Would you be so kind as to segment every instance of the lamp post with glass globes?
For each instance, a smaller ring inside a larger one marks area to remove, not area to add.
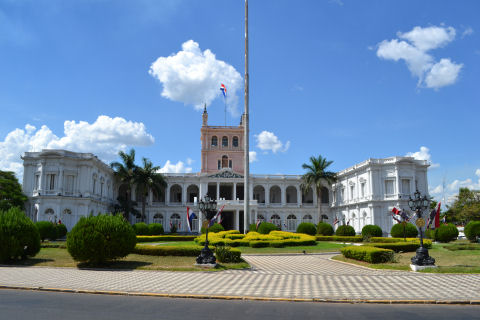
[[[199,201],[198,208],[202,213],[206,219],[207,223],[216,215],[217,205],[216,200],[212,199],[207,195],[205,195],[204,199]],[[208,226],[207,224],[206,232],[206,236],[205,247],[201,251],[200,255],[196,259],[197,264],[206,265],[216,265],[216,259],[212,251],[208,246],[209,242],[208,241]]]
[[[422,229],[425,225],[425,221],[422,217],[422,212],[429,208],[430,200],[427,196],[421,196],[420,192],[417,189],[414,194],[414,198],[409,197],[408,204],[411,210],[416,212],[416,226],[418,227],[420,234],[420,247],[416,251],[416,255],[410,259],[414,266],[434,266],[436,260],[428,255],[428,249],[424,247],[423,242],[423,229]]]

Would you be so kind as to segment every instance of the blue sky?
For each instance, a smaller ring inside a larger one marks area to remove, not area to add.
[[[428,177],[432,194],[438,198],[444,193],[439,187],[445,182],[447,196],[456,192],[459,186],[480,187],[479,108],[480,40],[479,3],[475,1],[310,1],[250,0],[250,90],[251,150],[256,152],[257,161],[251,163],[252,173],[302,174],[301,165],[312,155],[320,154],[333,161],[332,170],[341,170],[364,160],[412,153],[433,163]],[[133,1],[87,0],[68,1],[52,0],[22,1],[0,0],[0,168],[21,172],[20,153],[47,147],[55,147],[96,153],[107,162],[120,150],[133,146],[138,154],[171,171],[199,171],[201,113],[197,107],[208,100],[209,123],[221,125],[224,121],[224,102],[218,89],[221,81],[228,84],[230,103],[227,124],[237,126],[243,105],[244,43],[244,1],[142,0]],[[185,78],[179,66],[196,64],[201,67],[197,73]]]

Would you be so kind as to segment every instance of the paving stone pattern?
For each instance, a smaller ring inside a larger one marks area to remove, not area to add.
[[[296,255],[274,256],[247,255],[243,256],[252,266],[252,270],[231,270],[220,272],[195,272],[82,270],[67,268],[17,267],[0,267],[0,286],[59,288],[83,290],[91,290],[205,295],[246,297],[324,299],[356,299],[403,300],[407,299],[424,300],[480,300],[480,275],[427,274],[397,271],[373,270],[330,260],[331,255]]]

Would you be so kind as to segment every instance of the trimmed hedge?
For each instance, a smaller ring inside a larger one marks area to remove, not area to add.
[[[249,243],[250,247],[255,248],[259,248],[266,247],[270,246],[270,242],[268,241],[250,241]]]
[[[143,222],[138,222],[140,223],[135,223],[133,226],[134,232],[135,230],[136,235],[149,235],[149,229],[147,224]]]
[[[67,229],[65,225],[63,224],[57,224],[55,225],[56,233],[57,238],[62,238],[66,236],[67,234]]]
[[[276,224],[266,222],[262,222],[259,226],[258,229],[258,233],[263,234],[268,234],[272,231],[276,231],[280,229],[275,225]]]
[[[404,238],[386,237],[373,237],[369,239],[371,243],[372,242],[388,243],[401,242],[405,242]],[[419,241],[419,238],[406,238],[406,241],[412,242],[413,241]]]
[[[382,237],[383,231],[382,233],[382,229],[379,226],[375,225],[365,225],[362,229],[361,233],[363,238],[380,237]]]
[[[464,233],[468,240],[475,242],[477,238],[480,238],[480,221],[471,221],[466,225],[464,229]]]
[[[112,260],[124,257],[131,253],[135,246],[136,242],[135,232],[130,224],[124,220],[122,216],[118,215],[101,214],[97,216],[82,217],[67,235],[67,250],[75,261],[85,262],[92,265],[97,265]]]
[[[324,222],[319,222],[317,226],[317,234],[327,236],[331,236],[334,234],[334,230],[332,226],[332,225],[329,224]]]
[[[164,234],[164,229],[162,224],[158,223],[152,223],[148,225],[148,235],[153,235],[153,236],[157,235],[161,235]]]
[[[0,211],[0,263],[7,262],[11,260],[24,259],[29,256],[32,257],[36,255],[40,250],[40,236],[38,230],[30,219],[18,208],[14,207],[6,211]]]
[[[161,246],[151,245],[137,244],[133,250],[133,253],[141,255],[162,256],[190,256],[194,257],[199,255],[203,247],[197,246]]]
[[[198,236],[193,236],[187,235],[183,236],[179,235],[162,235],[158,236],[136,236],[137,240],[137,242],[147,242],[166,241],[164,242],[173,241],[193,241]]]
[[[404,228],[403,223],[398,223],[394,225],[393,225],[391,229],[390,233],[392,237],[401,238],[405,237],[404,236]],[[405,226],[405,236],[408,238],[414,238],[418,236],[418,231],[416,226],[408,222]]]
[[[221,246],[219,246],[215,248],[215,255],[218,261],[224,263],[237,263],[242,261],[241,256],[241,251],[237,249]]]
[[[343,225],[338,227],[335,233],[335,235],[340,236],[355,236],[356,233],[354,228],[351,226],[347,225]]]
[[[56,240],[57,236],[57,232],[56,231],[55,226],[52,222],[46,221],[38,221],[34,223],[39,233],[42,242],[48,239],[52,241]]]
[[[317,241],[329,241],[348,242],[361,242],[363,241],[363,237],[361,236],[323,236],[317,235],[316,238]]]
[[[438,228],[435,229],[434,240],[437,241],[445,243],[452,241],[457,239],[459,233],[457,228],[455,225],[451,224],[446,224],[448,225],[442,225]]]
[[[224,231],[224,227],[220,224],[219,223],[215,223],[210,227],[209,228],[209,233],[217,233],[219,232]],[[202,234],[206,233],[206,228],[203,226],[202,225],[201,232]]]
[[[316,234],[317,230],[315,224],[306,222],[304,222],[299,224],[296,230],[297,233],[302,233],[307,234],[313,236]]]
[[[415,251],[420,247],[420,243],[410,242],[399,242],[395,243],[369,243],[367,246],[375,247],[380,248],[393,250],[395,252],[411,252]]]
[[[209,244],[216,246],[229,246],[233,247],[244,246],[252,246],[251,242],[256,242],[252,245],[255,247],[265,247],[270,246],[274,247],[295,246],[308,246],[317,244],[314,236],[310,236],[306,234],[281,231],[273,231],[269,234],[262,234],[255,232],[250,232],[246,235],[239,234],[235,229],[231,231],[225,231],[209,235]],[[205,234],[195,238],[195,242],[200,245],[205,245]],[[258,242],[262,242],[264,244],[255,244]]]
[[[344,257],[371,263],[383,263],[393,261],[394,257],[394,251],[389,249],[378,248],[369,246],[348,246],[341,249],[341,251]]]

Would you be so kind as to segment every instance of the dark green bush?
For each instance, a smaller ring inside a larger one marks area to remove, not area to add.
[[[162,224],[157,223],[153,223],[148,225],[148,234],[151,235],[161,235],[164,233],[164,229],[162,225]]]
[[[425,231],[425,238],[429,239],[433,239],[431,240],[435,241],[435,229],[429,229]]]
[[[324,222],[320,222],[317,226],[317,232],[319,235],[330,236],[334,234],[334,230],[332,226],[332,225],[329,224]]]
[[[255,223],[253,223],[249,225],[249,231],[257,231],[257,227]]]
[[[303,222],[298,225],[296,232],[298,233],[302,233],[314,236],[316,233],[316,228],[315,224],[311,223]]]
[[[92,265],[97,265],[108,261],[127,256],[134,249],[136,242],[135,232],[132,226],[119,215],[102,214],[97,216],[82,217],[67,235],[67,250],[75,261],[85,262]]]
[[[209,233],[217,233],[223,231],[225,231],[224,227],[220,224],[218,223],[214,223],[209,229]],[[202,226],[201,231],[202,234],[206,232],[206,230],[204,226],[203,228]]]
[[[161,256],[190,256],[194,257],[199,255],[203,247],[199,246],[165,246],[149,245],[139,244],[133,249],[133,253],[142,255]]]
[[[361,242],[363,241],[363,237],[361,236],[325,236],[317,235],[316,238],[317,241],[329,241],[348,242]]]
[[[404,236],[404,224],[402,223],[397,223],[392,226],[390,233],[392,237],[399,238],[403,238]],[[418,236],[418,231],[416,226],[410,223],[406,223],[405,226],[405,237],[410,238],[414,238]]]
[[[55,225],[56,233],[57,238],[62,238],[66,236],[67,234],[67,229],[65,225],[63,224],[57,224]]]
[[[467,239],[474,242],[478,239],[476,238],[480,238],[480,221],[471,221],[466,225],[464,229],[464,233]]]
[[[418,242],[397,242],[395,243],[369,243],[368,246],[375,247],[392,250],[395,252],[411,252],[415,251],[420,247],[420,243]]]
[[[438,228],[435,229],[435,241],[446,243],[457,239],[458,235],[458,230],[456,226],[452,224],[448,224],[446,225],[442,225]]]
[[[338,227],[335,233],[335,235],[340,236],[355,236],[356,234],[355,229],[351,226],[347,225],[343,225]]]
[[[241,256],[241,251],[237,249],[223,246],[217,246],[215,250],[215,255],[218,261],[224,263],[237,263],[242,261]]]
[[[39,232],[40,236],[42,242],[48,239],[52,241],[54,241],[57,237],[57,233],[55,227],[55,226],[52,222],[46,221],[39,221],[35,223],[35,226]]]
[[[268,234],[272,231],[279,230],[279,229],[275,224],[266,222],[262,222],[259,226],[258,229],[258,233],[263,234]]]
[[[383,263],[393,261],[394,257],[394,251],[387,249],[371,247],[372,246],[348,246],[341,249],[341,251],[344,257],[371,263]]]
[[[32,257],[36,255],[40,250],[40,236],[38,230],[30,219],[18,208],[14,207],[6,211],[0,211],[0,264],[11,260],[15,260],[19,258],[23,259],[29,256]]]
[[[363,238],[380,237],[382,236],[382,230],[379,226],[375,225],[365,225],[362,229],[361,233]]]
[[[135,230],[136,235],[149,235],[149,229],[147,224],[143,222],[138,222],[140,223],[135,223],[133,226],[134,232]]]
[[[196,237],[197,236],[181,235],[161,235],[159,236],[137,236],[137,242],[146,242],[165,241],[193,241]]]
[[[259,248],[266,247],[270,246],[270,242],[268,241],[250,241],[249,245],[253,248]]]

